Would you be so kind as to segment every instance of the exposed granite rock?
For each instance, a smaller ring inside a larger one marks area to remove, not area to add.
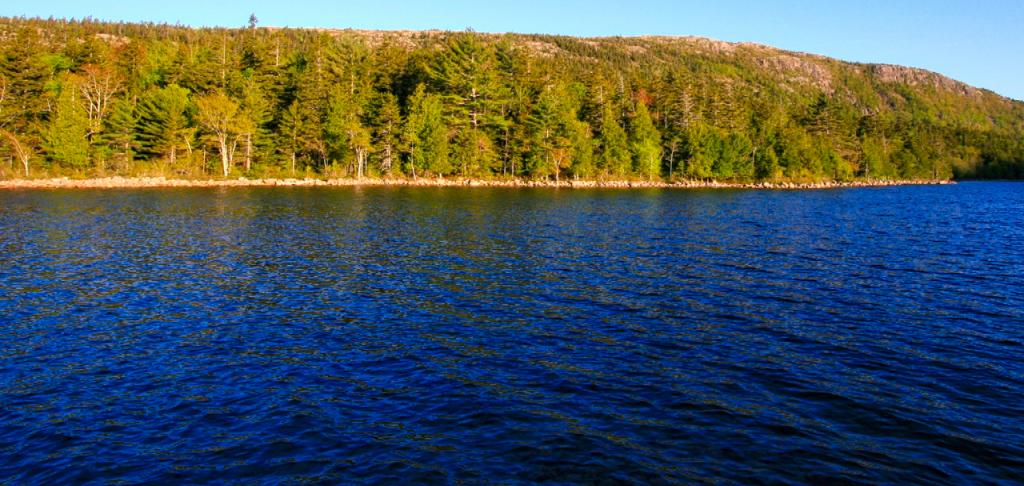
[[[828,189],[837,188],[953,184],[947,180],[922,180],[918,181],[884,180],[829,181],[805,183],[789,182],[773,182],[741,183],[695,180],[687,180],[670,182],[656,181],[603,181],[581,180],[543,181],[516,179],[499,179],[489,180],[456,178],[380,179],[371,178],[357,179],[248,179],[244,178],[223,180],[215,179],[198,180],[170,179],[162,177],[145,177],[135,178],[112,177],[108,178],[84,179],[57,178],[53,179],[16,179],[0,181],[0,189],[56,189],[79,188],[105,189],[128,188],[202,187],[336,186],[409,186],[432,187],[532,187],[555,188],[641,188],[742,189]]]

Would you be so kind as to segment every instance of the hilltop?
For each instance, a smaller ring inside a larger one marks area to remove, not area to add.
[[[146,175],[174,177],[383,177],[452,176],[485,179],[499,178],[613,180],[812,181],[866,179],[940,179],[954,177],[1024,178],[1024,104],[926,70],[892,65],[852,63],[750,43],[733,43],[696,37],[659,36],[586,38],[545,35],[275,28],[199,29],[168,25],[1,18],[0,29],[0,153],[11,157],[0,177]]]

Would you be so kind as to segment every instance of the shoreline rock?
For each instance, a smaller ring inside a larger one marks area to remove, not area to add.
[[[44,179],[22,179],[0,180],[0,189],[67,189],[72,188],[95,189],[174,188],[248,187],[336,187],[369,186],[442,187],[497,187],[520,188],[575,188],[642,189],[646,188],[669,189],[742,189],[765,190],[799,190],[902,186],[909,185],[944,185],[957,183],[950,180],[865,180],[812,182],[808,183],[792,182],[770,182],[736,183],[714,181],[688,180],[668,182],[660,181],[614,181],[580,180],[546,181],[518,179],[504,179],[498,180],[451,178],[385,179],[369,178],[317,179],[313,178],[259,179],[170,179],[163,177],[114,177],[83,179],[56,178]]]

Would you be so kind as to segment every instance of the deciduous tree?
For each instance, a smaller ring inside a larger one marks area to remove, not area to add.
[[[220,92],[216,92],[197,99],[197,118],[202,126],[212,137],[220,156],[221,162],[222,176],[227,177],[234,164],[234,155],[237,148],[237,140],[239,107],[238,103],[226,95]]]

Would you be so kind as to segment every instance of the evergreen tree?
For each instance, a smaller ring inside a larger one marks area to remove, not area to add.
[[[370,112],[372,131],[372,144],[376,149],[375,156],[377,167],[381,174],[390,175],[395,167],[395,162],[398,156],[400,142],[399,138],[402,122],[400,110],[397,99],[392,93],[384,92],[377,95],[373,101]]]
[[[66,78],[60,85],[52,116],[47,125],[44,136],[47,150],[52,160],[65,167],[76,169],[83,169],[90,163],[90,148],[88,139],[89,129],[89,121],[78,92],[79,87],[72,78]]]
[[[248,174],[252,169],[253,161],[258,147],[264,146],[265,128],[270,119],[270,104],[261,88],[254,81],[250,80],[243,85],[238,115],[236,119],[236,125],[240,142],[244,151],[244,169]]]
[[[138,127],[138,134],[142,150],[148,154],[167,158],[172,167],[176,164],[177,151],[184,146],[190,153],[195,130],[191,125],[187,112],[190,106],[189,91],[176,85],[170,85],[166,87],[148,91],[142,98],[139,108],[140,113]]]
[[[709,126],[702,122],[698,122],[689,126],[686,132],[684,152],[685,158],[684,176],[693,179],[706,179],[713,176],[713,166],[718,155],[720,141],[715,128]]]
[[[630,171],[631,157],[627,134],[622,127],[618,118],[610,104],[604,104],[601,120],[601,128],[599,140],[600,148],[600,166],[606,174],[621,178],[626,176]]]
[[[427,93],[424,86],[419,85],[410,100],[410,109],[403,137],[408,151],[409,173],[416,178],[417,174],[430,172],[439,175],[445,175],[450,173],[452,169],[448,157],[448,137],[443,115],[443,102],[438,96]]]
[[[5,147],[21,162],[23,174],[27,177],[30,172],[30,159],[36,151],[39,135],[36,129],[46,108],[46,98],[43,93],[48,74],[46,66],[39,54],[47,51],[42,44],[39,30],[31,26],[21,26],[16,30],[15,35],[5,38],[0,38],[0,147]]]
[[[130,100],[123,98],[115,100],[110,110],[110,114],[106,119],[101,141],[112,156],[116,170],[124,172],[131,165],[139,148],[137,133],[138,118],[135,107]]]
[[[638,100],[632,126],[631,148],[637,172],[642,174],[650,181],[660,176],[661,152],[661,136],[652,121],[645,103]]]
[[[492,49],[480,43],[477,36],[471,33],[453,35],[449,40],[444,51],[430,66],[430,73],[433,85],[439,93],[443,93],[448,115],[447,123],[455,132],[457,142],[456,161],[462,174],[467,175],[471,172],[478,174],[488,167],[493,157],[493,145],[488,131],[494,127],[495,123],[498,88],[496,77],[496,58]]]
[[[528,123],[532,133],[532,151],[529,161],[529,171],[532,176],[545,178],[554,175],[556,179],[561,164],[568,153],[567,149],[569,142],[562,134],[559,126],[560,116],[556,96],[549,88],[539,97],[533,113]]]
[[[593,178],[596,174],[596,170],[594,158],[594,142],[591,128],[589,124],[583,121],[577,120],[571,120],[567,128],[569,133],[568,135],[572,150],[570,155],[571,161],[571,171],[573,176],[578,179],[588,179]]]
[[[164,159],[183,172],[176,162],[184,149],[193,170],[192,144],[199,129],[221,156],[221,175],[238,163],[247,173],[275,166],[326,176],[335,164],[347,164],[350,176],[391,174],[397,166],[409,174],[562,178],[683,176],[688,178],[821,180],[863,178],[1024,177],[1024,104],[924,74],[937,82],[906,83],[889,74],[904,68],[856,65],[792,53],[780,62],[761,49],[737,45],[726,54],[697,47],[693,42],[616,37],[591,41],[540,35],[456,33],[376,33],[257,28],[255,18],[246,29],[226,29],[0,17],[0,155],[18,159],[25,174],[35,153],[54,163],[44,167],[47,172],[143,173]],[[226,130],[217,130],[208,115],[238,105]],[[190,101],[203,98],[203,111]]]
[[[304,131],[297,139],[303,142],[302,152],[316,161],[314,165],[325,167],[328,162],[330,149],[325,136],[327,132],[324,125],[329,109],[328,84],[322,43],[324,39],[317,37],[313,53],[305,52],[293,60],[290,69],[294,78],[288,90],[288,100],[296,102],[302,122],[299,126]]]
[[[289,165],[290,174],[294,175],[297,168],[297,159],[299,154],[308,143],[305,137],[307,132],[306,127],[306,121],[303,113],[298,101],[293,101],[283,113],[279,124],[278,131],[279,146],[285,152]]]
[[[781,176],[781,171],[779,167],[778,157],[773,147],[769,146],[759,151],[758,151],[755,157],[755,175],[758,180],[767,180],[776,179]]]

